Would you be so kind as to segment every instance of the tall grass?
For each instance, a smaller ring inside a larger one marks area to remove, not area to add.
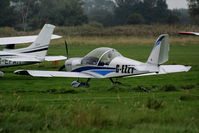
[[[83,25],[85,26],[69,27],[59,27],[56,29],[56,33],[66,36],[107,36],[133,36],[137,37],[142,36],[148,37],[147,36],[151,37],[152,36],[156,36],[160,34],[165,33],[169,34],[173,36],[177,36],[178,35],[177,33],[181,31],[199,31],[199,26],[187,25],[129,25],[125,26],[107,27],[98,27],[87,25]]]
[[[87,25],[78,26],[62,27],[58,27],[55,29],[55,33],[64,36],[125,36],[144,37],[153,37],[161,34],[166,33],[172,36],[178,36],[178,32],[183,31],[194,31],[199,32],[199,26],[189,25],[133,25],[121,26],[109,27],[105,27],[95,24],[85,24]],[[24,32],[20,32],[8,27],[0,27],[0,37],[6,36],[23,35],[37,34],[39,31],[39,29],[35,31]]]
[[[123,45],[149,45],[153,46],[153,45],[158,37],[159,35],[151,37],[144,37],[146,36],[140,37],[128,36],[111,36],[101,37],[97,36],[93,37],[85,36],[68,36],[58,40],[52,42],[54,43],[51,44],[62,44],[64,43],[64,39],[68,41],[69,45],[85,45],[102,46],[106,46]],[[190,44],[194,45],[198,45],[199,43],[199,37],[179,37],[175,36],[177,37],[170,36],[169,41],[170,44],[173,45],[190,45]]]

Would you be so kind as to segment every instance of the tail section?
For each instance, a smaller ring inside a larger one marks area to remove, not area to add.
[[[47,52],[51,39],[51,37],[53,33],[55,26],[50,24],[45,24],[44,27],[43,27],[35,41],[28,47],[14,50],[11,51],[13,52],[20,53],[24,53],[31,56],[36,56],[42,59],[46,56]]]
[[[168,34],[162,34],[164,35],[160,35],[156,42],[150,55],[147,61],[147,64],[158,65],[162,64],[168,61],[168,57],[169,47],[168,38],[169,38]]]
[[[160,35],[156,42],[148,59],[147,62],[135,67],[136,70],[141,71],[158,72],[159,70],[159,65],[165,63],[167,60],[168,62],[168,56],[169,48],[168,37],[170,37],[166,34],[162,34],[164,35]]]

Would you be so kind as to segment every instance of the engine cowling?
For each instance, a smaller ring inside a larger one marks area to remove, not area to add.
[[[71,58],[67,60],[66,59],[65,65],[66,71],[71,71],[81,65],[81,62],[82,58]]]

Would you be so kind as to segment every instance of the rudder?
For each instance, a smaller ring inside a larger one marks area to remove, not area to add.
[[[162,34],[164,35],[160,35],[155,44],[149,57],[147,61],[147,64],[158,65],[162,64],[168,61],[169,44],[168,41],[169,35],[167,34]]]

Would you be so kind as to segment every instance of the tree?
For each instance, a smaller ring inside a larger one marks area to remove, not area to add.
[[[14,8],[16,12],[19,19],[17,27],[24,30],[24,31],[28,29],[34,29],[42,27],[44,23],[51,23],[58,26],[71,26],[80,25],[86,23],[87,23],[87,17],[83,12],[82,5],[82,1],[80,0],[31,0],[12,0]]]
[[[116,4],[117,6],[115,10],[115,14],[118,24],[124,24],[128,23],[128,17],[132,14],[136,13],[142,15],[145,21],[145,23],[149,24],[158,23],[166,23],[169,16],[170,12],[167,5],[166,0],[116,0]]]
[[[157,0],[156,3],[156,7],[154,9],[154,15],[155,19],[154,22],[157,23],[167,23],[168,18],[174,17],[170,11],[168,10],[168,6],[166,2],[166,0]]]
[[[187,0],[188,2],[189,8],[189,12],[192,18],[192,19],[195,24],[199,24],[199,0]]]
[[[115,17],[115,21],[116,25],[122,25],[127,24],[128,18],[131,14],[135,13],[139,13],[140,8],[138,7],[141,7],[142,1],[140,0],[115,0],[116,4],[115,10],[114,11]]]
[[[112,24],[111,19],[113,15],[113,11],[115,6],[115,3],[111,0],[83,0],[84,4],[83,3],[83,8],[85,12],[89,19],[89,21],[96,21],[100,23],[101,23],[106,26],[110,26]]]
[[[13,6],[15,10],[16,14],[19,19],[18,23],[16,27],[18,27],[20,30],[22,27],[23,31],[26,31],[28,27],[29,21],[31,21],[32,18],[34,14],[34,8],[36,8],[40,3],[40,1],[38,0],[34,1],[36,0],[12,0]]]
[[[11,26],[15,25],[15,23],[14,19],[16,18],[12,7],[9,5],[11,5],[10,0],[0,0],[0,26]]]
[[[145,20],[144,19],[142,15],[137,13],[133,13],[135,14],[131,14],[128,18],[127,24],[143,24]]]

